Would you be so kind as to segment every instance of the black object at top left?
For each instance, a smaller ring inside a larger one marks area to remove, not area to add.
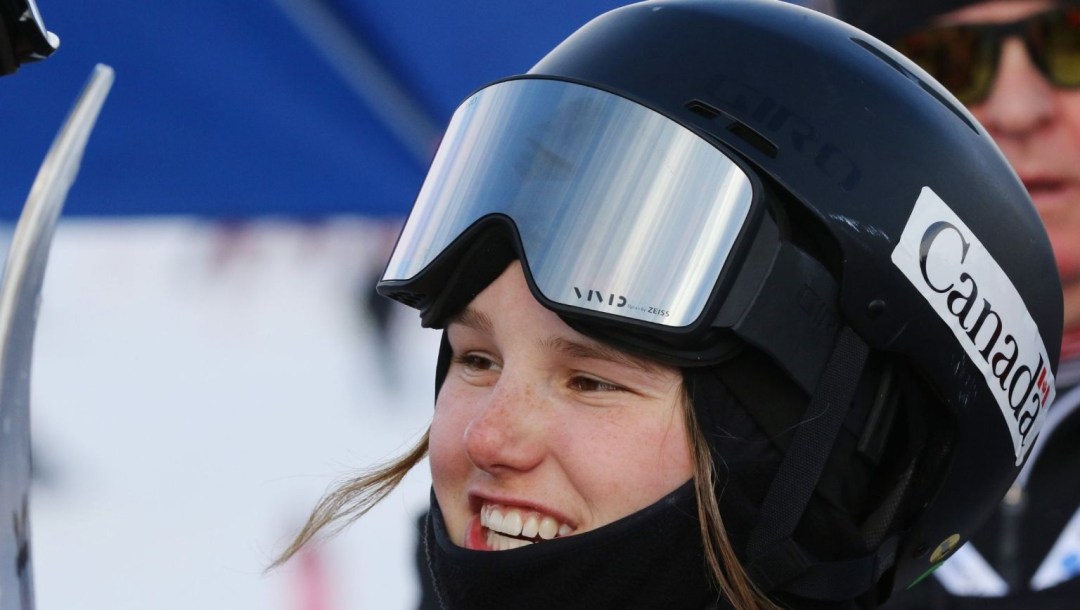
[[[47,30],[34,0],[0,0],[0,76],[11,74],[17,71],[22,64],[38,61],[49,56],[59,47],[60,41],[57,35]]]

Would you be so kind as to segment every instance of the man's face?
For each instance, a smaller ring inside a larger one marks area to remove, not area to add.
[[[1080,327],[1080,89],[1060,89],[1049,83],[1037,68],[1019,37],[1003,40],[996,78],[987,99],[969,106],[972,112],[996,141],[1025,184],[1045,224],[1055,252],[1065,291],[1065,325],[1067,329]],[[993,0],[963,8],[943,16],[937,21],[938,25],[1012,22],[1052,8],[1056,4],[1048,0]]]

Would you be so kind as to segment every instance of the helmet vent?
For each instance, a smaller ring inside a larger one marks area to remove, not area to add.
[[[722,117],[729,121],[726,129],[770,158],[776,158],[778,150],[777,146],[764,136],[738,119],[700,100],[694,100],[686,104],[686,108],[695,114],[710,120]]]
[[[854,42],[894,69],[934,98],[963,121],[972,131],[979,133],[979,130],[967,115],[952,101],[918,75],[910,70],[895,59],[868,41],[856,38],[851,38]]]
[[[708,119],[713,119],[720,115],[725,113],[706,103],[698,100],[692,100],[686,104],[686,108],[698,115]]]

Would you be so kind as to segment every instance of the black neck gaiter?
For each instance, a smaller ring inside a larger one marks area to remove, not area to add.
[[[423,541],[439,602],[443,608],[476,610],[513,608],[518,609],[584,608],[653,609],[657,608],[698,609],[731,607],[721,601],[707,578],[692,480],[653,505],[599,529],[507,551],[473,551],[456,546],[449,537],[433,493]]]

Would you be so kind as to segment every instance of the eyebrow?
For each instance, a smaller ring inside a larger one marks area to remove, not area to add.
[[[480,332],[492,333],[494,328],[491,318],[486,314],[476,310],[471,307],[467,307],[459,313],[451,317],[448,321],[447,326],[456,323]]]
[[[651,375],[656,375],[660,373],[660,367],[646,360],[632,356],[618,349],[596,342],[585,343],[562,337],[555,337],[541,342],[545,347],[574,357],[607,361],[632,367],[640,370]]]
[[[620,350],[595,341],[583,342],[564,337],[553,337],[540,341],[542,348],[580,358],[601,360],[632,367],[651,375],[659,375],[662,367],[647,360],[635,357]],[[449,319],[447,325],[458,324],[477,331],[492,334],[494,330],[494,325],[490,315],[468,306]]]

